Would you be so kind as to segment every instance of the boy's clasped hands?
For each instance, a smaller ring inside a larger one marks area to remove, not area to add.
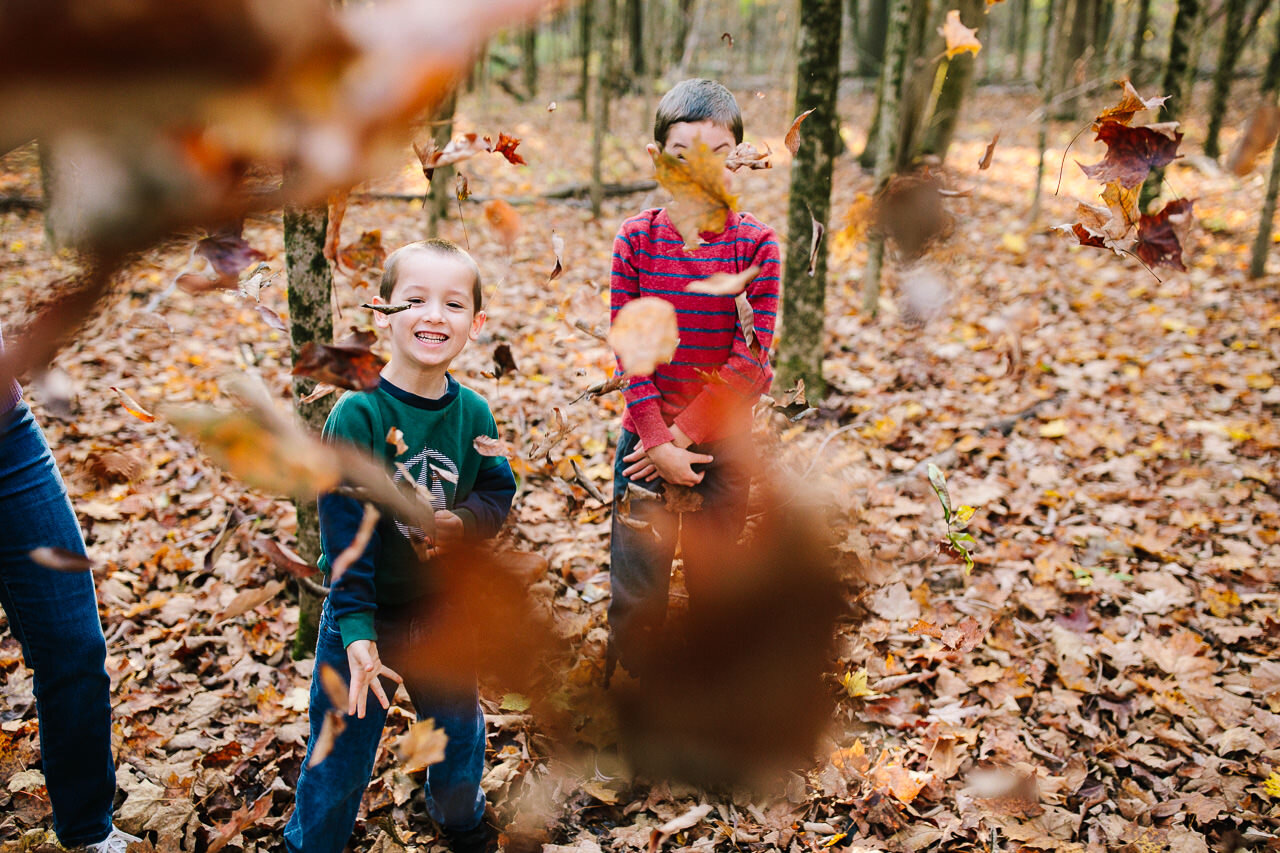
[[[381,662],[376,642],[371,640],[357,640],[347,645],[346,650],[351,675],[347,713],[361,718],[365,717],[370,690],[384,709],[389,708],[390,700],[379,678],[385,677],[399,685],[404,683],[402,676]],[[440,510],[434,513],[435,537],[415,544],[415,549],[424,561],[440,556],[464,538],[464,529],[461,517],[450,511]]]
[[[704,474],[693,470],[691,465],[713,462],[714,456],[689,451],[692,441],[677,424],[670,427],[673,440],[648,449],[641,444],[631,453],[624,457],[624,461],[631,464],[622,472],[628,479],[649,481],[659,477],[664,481],[683,486],[694,486],[702,481]]]

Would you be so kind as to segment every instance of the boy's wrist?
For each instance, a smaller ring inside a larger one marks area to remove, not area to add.
[[[366,640],[376,643],[377,637],[374,621],[374,610],[363,610],[337,617],[338,628],[341,636],[344,648],[359,640]]]

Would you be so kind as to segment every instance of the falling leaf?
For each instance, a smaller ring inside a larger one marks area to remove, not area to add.
[[[731,33],[727,32],[723,32],[720,38],[723,42],[727,42],[728,47],[731,49],[734,47],[734,39]]]
[[[381,232],[378,228],[362,233],[359,240],[341,249],[337,256],[340,265],[358,273],[373,276],[380,275],[387,255],[381,240]]]
[[[265,323],[272,328],[276,329],[283,332],[289,332],[289,326],[274,310],[265,305],[257,304],[256,310]]]
[[[658,154],[655,159],[656,179],[672,195],[673,200],[667,211],[672,223],[684,241],[683,249],[687,252],[695,250],[701,243],[701,233],[719,234],[724,230],[728,213],[737,209],[738,199],[728,189],[725,182],[725,160],[714,152],[698,137],[693,146],[684,152],[683,159],[665,152]]]
[[[260,251],[251,247],[240,234],[240,227],[218,232],[200,239],[195,246],[195,254],[207,259],[220,277],[235,279],[251,264],[265,259],[266,255]]]
[[[808,276],[812,278],[815,274],[819,250],[825,231],[825,226],[812,216],[812,212],[810,210],[812,231],[808,270]]]
[[[215,614],[212,624],[216,625],[237,617],[269,601],[285,588],[285,582],[278,580],[271,580],[264,586],[259,588],[246,590],[235,596],[225,609]]]
[[[553,101],[548,104],[547,108],[547,112],[554,112],[557,108],[557,102]]]
[[[349,700],[349,687],[347,682],[341,674],[330,664],[324,663],[319,666],[319,677],[322,688],[332,706],[339,709],[347,708]]]
[[[514,207],[504,200],[500,199],[492,199],[485,203],[483,209],[486,222],[494,230],[509,253],[523,230],[522,219]]]
[[[59,547],[43,546],[32,550],[27,554],[32,561],[46,568],[61,572],[79,572],[90,571],[94,565],[86,555],[75,553]]]
[[[251,517],[242,512],[237,507],[232,507],[222,527],[210,547],[206,552],[202,561],[205,571],[211,571],[224,551],[232,535],[244,521]]]
[[[303,560],[292,550],[274,540],[264,537],[256,537],[253,541],[253,546],[265,555],[272,564],[294,577],[308,577],[318,573],[319,569]]]
[[[641,297],[625,304],[614,317],[607,339],[628,374],[639,376],[652,374],[658,365],[669,362],[674,356],[679,343],[677,318],[675,308],[669,301],[656,297]]]
[[[156,420],[156,416],[143,409],[128,393],[114,386],[110,386],[110,390],[114,391],[121,399],[122,405],[125,410],[138,419],[146,423],[151,423]]]
[[[444,149],[439,149],[433,139],[428,141],[425,145],[413,144],[413,150],[419,159],[425,178],[429,184],[432,180],[435,169],[463,161],[481,153],[485,153],[493,150],[491,141],[486,137],[482,138],[479,134],[473,132],[456,136],[447,143]]]
[[[1280,131],[1280,106],[1267,99],[1262,99],[1240,134],[1236,146],[1227,161],[1226,166],[1229,171],[1238,177],[1244,177],[1251,173],[1259,157],[1269,150],[1275,142]]]
[[[395,742],[393,749],[402,766],[401,770],[406,773],[414,773],[444,760],[448,737],[444,730],[436,726],[432,718],[414,723],[403,736]]]
[[[408,451],[408,447],[404,440],[403,432],[398,428],[393,426],[389,430],[385,439],[386,443],[395,448],[396,456],[402,455]]]
[[[784,144],[793,157],[797,155],[800,144],[800,126],[809,115],[817,109],[812,108],[796,116],[785,136],[784,140]]]
[[[1183,241],[1192,221],[1192,200],[1180,199],[1167,203],[1163,209],[1154,215],[1142,214],[1138,226],[1138,238],[1132,250],[1142,261],[1150,266],[1164,265],[1181,271],[1186,269],[1182,261]]]
[[[337,584],[340,579],[345,573],[364,553],[372,537],[381,514],[372,503],[364,503],[364,512],[356,532],[351,541],[333,561],[330,567],[329,576],[329,583],[331,587]]]
[[[966,51],[976,55],[980,50],[982,45],[976,37],[977,30],[968,28],[962,23],[959,10],[948,10],[944,25],[936,30],[944,38],[946,46],[946,56],[949,60]]]
[[[1123,238],[1139,219],[1139,187],[1126,188],[1117,182],[1111,182],[1104,187],[1101,197],[1110,212],[1113,225],[1102,229],[1106,236],[1117,240]]]
[[[513,454],[509,446],[502,440],[488,436],[481,435],[474,438],[472,443],[474,448],[480,455],[492,457],[503,457],[510,458]]]
[[[360,307],[372,310],[385,316],[390,316],[405,311],[412,307],[412,303],[406,302],[389,305],[374,302],[376,303],[362,303]]]
[[[312,391],[308,394],[299,399],[299,403],[306,404],[314,402],[338,390],[336,386],[326,383],[321,382],[316,384]]]
[[[498,141],[493,145],[493,151],[505,157],[509,163],[516,165],[527,165],[523,157],[514,150],[520,143],[522,139],[503,133],[499,133]]]
[[[1118,81],[1122,88],[1122,98],[1115,106],[1105,109],[1094,119],[1093,130],[1098,130],[1103,123],[1109,121],[1124,125],[1128,125],[1136,114],[1147,109],[1158,109],[1167,100],[1168,96],[1158,97],[1150,99],[1143,99],[1132,85],[1129,78]]]
[[[564,251],[564,239],[553,231],[551,240],[555,261],[554,267],[548,278],[548,283],[557,279],[561,274],[563,270],[562,261],[562,255]]]
[[[503,341],[495,347],[493,355],[494,367],[494,377],[499,379],[512,373],[518,372],[518,368],[509,344]]]
[[[725,161],[725,168],[735,172],[744,166],[752,170],[760,170],[773,168],[770,160],[771,152],[766,144],[766,151],[761,154],[751,143],[743,141],[736,146],[730,153]]]
[[[454,194],[458,201],[464,201],[470,198],[469,182],[467,176],[460,171],[455,174],[454,189]]]
[[[746,294],[742,292],[735,296],[735,308],[738,318],[739,328],[744,336],[744,340],[753,356],[759,359],[763,357],[763,350],[756,337],[755,330],[754,311]]]
[[[717,273],[704,279],[692,280],[686,285],[685,289],[690,292],[718,295],[732,295],[742,292],[746,287],[760,272],[760,267],[755,264],[737,273]]]
[[[385,363],[361,338],[349,343],[327,344],[310,341],[302,347],[291,372],[292,376],[303,376],[341,388],[359,391],[373,390],[379,386],[381,373]]]
[[[320,733],[311,747],[311,757],[307,767],[315,767],[324,761],[331,752],[336,739],[344,730],[346,726],[344,715],[337,710],[331,709],[326,712]],[[345,707],[345,698],[341,707]]]
[[[944,207],[938,180],[926,171],[915,175],[894,175],[875,197],[873,215],[876,227],[892,241],[904,257],[913,259],[921,255],[929,245],[950,231],[953,225],[953,219]]]
[[[664,483],[662,496],[664,504],[668,512],[675,513],[696,512],[702,509],[703,503],[703,495],[692,487],[671,483]]]
[[[1000,134],[998,131],[987,146],[983,156],[979,162],[978,167],[979,171],[988,169],[992,162],[995,148],[1000,138]]]
[[[1130,127],[1114,121],[1106,121],[1101,124],[1096,139],[1107,144],[1107,154],[1100,163],[1089,165],[1079,164],[1087,176],[1102,183],[1116,182],[1125,187],[1135,187],[1142,184],[1151,170],[1165,165],[1182,156],[1176,153],[1183,134],[1176,132],[1173,138],[1146,127]]]

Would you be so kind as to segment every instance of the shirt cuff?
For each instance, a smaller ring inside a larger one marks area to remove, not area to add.
[[[640,405],[630,408],[629,413],[637,434],[646,450],[653,447],[672,441],[673,437],[663,417],[656,401],[648,401]]]
[[[377,636],[374,624],[375,611],[358,611],[338,618],[337,620],[344,647],[358,640],[367,640],[376,642]]]
[[[477,538],[478,521],[476,515],[471,509],[464,507],[455,507],[452,511],[459,517],[462,522],[464,530],[464,536],[468,539],[472,539]]]

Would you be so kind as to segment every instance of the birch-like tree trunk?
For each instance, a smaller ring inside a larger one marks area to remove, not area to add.
[[[968,51],[953,58],[941,60],[946,63],[945,74],[920,150],[922,154],[932,154],[945,163],[947,152],[954,136],[963,102],[975,72],[976,56]],[[961,14],[962,23],[972,28],[981,27],[986,0],[959,0],[958,8]]]
[[[876,146],[875,175],[878,192],[883,190],[892,174],[901,140],[898,133],[899,123],[900,94],[905,70],[907,42],[910,14],[910,0],[893,0],[886,40],[885,60],[882,73],[884,94],[881,119]],[[881,272],[884,253],[884,235],[877,233],[872,236],[868,248],[868,259],[864,272],[862,308],[867,315],[875,316],[878,310]]]
[[[327,223],[327,210],[324,206],[305,208],[286,206],[283,212],[283,233],[286,263],[292,362],[296,363],[301,348],[308,342],[330,343],[333,339],[332,293],[332,272],[328,261],[323,254]],[[313,653],[315,646],[322,598],[303,585],[299,585],[299,620],[292,651],[295,660]],[[298,554],[308,563],[315,564],[321,555],[318,515],[313,499],[295,499]],[[332,394],[311,403],[300,402],[315,386],[314,380],[295,376],[292,383],[296,411],[306,425],[317,434],[323,426],[334,401]]]
[[[1244,38],[1243,27],[1246,9],[1246,0],[1226,0],[1224,25],[1213,82],[1213,90],[1209,111],[1209,117],[1204,146],[1204,154],[1217,160],[1221,153],[1219,136],[1230,95],[1231,83]]]
[[[783,329],[777,352],[780,386],[788,388],[801,378],[812,401],[825,393],[822,365],[825,349],[824,319],[827,266],[826,240],[819,244],[817,257],[810,275],[810,249],[815,220],[825,229],[829,217],[833,168],[839,145],[837,104],[842,10],[841,0],[801,0],[800,7],[795,113],[815,109],[804,124],[800,147],[792,164],[783,293]]]

